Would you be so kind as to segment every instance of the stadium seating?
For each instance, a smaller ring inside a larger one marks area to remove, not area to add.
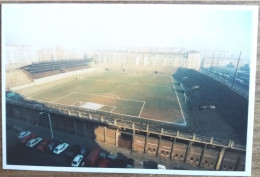
[[[71,60],[53,61],[47,61],[34,63],[30,65],[25,66],[21,68],[31,74],[32,78],[37,78],[46,76],[47,71],[48,72],[56,74],[64,72],[64,70],[69,70],[70,68],[81,67],[87,67],[90,60],[89,59],[85,59],[83,60]]]

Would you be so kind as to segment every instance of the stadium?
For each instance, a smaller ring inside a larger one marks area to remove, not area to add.
[[[203,58],[199,52],[191,51],[184,53],[136,53],[107,51],[105,52],[92,54],[89,58],[68,60],[37,62],[6,70],[7,108],[7,113],[15,117],[15,114],[24,114],[22,110],[15,112],[24,106],[33,112],[44,111],[74,118],[86,119],[94,124],[99,120],[103,126],[119,126],[121,132],[119,140],[115,137],[111,140],[98,134],[103,128],[94,130],[96,134],[96,140],[108,142],[130,148],[137,151],[142,151],[153,154],[153,148],[148,148],[148,141],[157,138],[160,133],[163,137],[156,141],[167,143],[170,137],[175,137],[176,150],[180,153],[184,153],[183,160],[186,164],[192,153],[199,154],[200,160],[187,163],[202,166],[202,154],[207,153],[205,144],[209,144],[210,151],[208,156],[213,157],[214,161],[210,169],[225,170],[225,162],[234,161],[234,165],[230,170],[243,170],[244,147],[246,144],[248,104],[247,88],[242,78],[233,79],[232,87],[227,84],[227,74],[216,75],[213,71],[217,72],[221,68],[224,74],[226,61],[217,67],[213,65],[206,67],[207,58]],[[61,129],[67,132],[73,132],[67,123],[61,123],[64,119],[58,118],[54,122],[54,128]],[[80,123],[74,121],[75,132],[84,136],[80,129],[85,131],[85,126],[76,130],[75,125],[81,127]],[[32,122],[37,122],[48,127],[48,123],[34,118],[30,118]],[[157,144],[155,155],[161,154],[162,147]],[[171,157],[174,151],[171,147],[169,152],[161,156]],[[229,149],[224,157],[223,147]],[[165,132],[173,132],[171,136],[166,136]],[[186,137],[179,138],[181,132]],[[138,138],[143,144],[135,142]],[[172,147],[173,142],[167,146]],[[37,113],[31,113],[32,117]],[[182,144],[178,148],[177,143]],[[244,76],[241,70],[240,75]],[[180,151],[184,148],[185,152]],[[145,135],[146,139],[142,140]]]

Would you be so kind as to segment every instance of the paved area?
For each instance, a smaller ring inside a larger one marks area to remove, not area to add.
[[[54,139],[69,143],[71,145],[77,144],[86,147],[88,152],[95,147],[99,147],[103,150],[110,153],[115,154],[121,159],[125,159],[129,158],[134,159],[135,168],[156,168],[157,164],[165,165],[167,169],[192,169],[196,170],[199,167],[193,167],[187,164],[181,163],[168,159],[151,156],[143,153],[134,152],[129,149],[116,147],[113,145],[97,142],[95,140],[89,139],[72,134],[66,133],[62,131],[53,130]],[[35,133],[39,136],[44,138],[51,139],[51,135],[49,127],[44,127],[35,125],[31,123],[21,120],[11,118],[7,118],[7,137],[9,133],[13,134],[15,131],[13,128],[13,126],[19,127],[24,130],[29,130]],[[7,149],[12,149],[15,145],[15,141],[7,140]],[[65,166],[70,164],[65,162],[60,165]],[[54,161],[57,159],[53,159]],[[29,163],[32,164],[32,162]]]

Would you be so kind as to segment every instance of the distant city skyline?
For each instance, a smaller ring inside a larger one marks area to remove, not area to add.
[[[3,4],[2,20],[4,45],[28,45],[35,48],[54,47],[59,46],[70,49],[115,49],[138,48],[184,48],[188,50],[195,50],[226,51],[237,54],[242,53],[242,58],[250,59],[251,49],[252,48],[253,12],[245,7],[233,6],[193,6],[169,5],[157,4],[155,5],[147,4],[56,4]]]

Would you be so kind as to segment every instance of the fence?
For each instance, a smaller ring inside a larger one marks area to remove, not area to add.
[[[99,123],[110,125],[120,128],[133,130],[134,131],[138,131],[146,133],[175,138],[181,139],[189,141],[201,143],[208,144],[221,147],[234,149],[242,151],[245,151],[245,145],[236,144],[232,141],[216,139],[212,137],[208,137],[200,136],[183,132],[171,130],[172,129],[165,129],[160,125],[158,125],[156,121],[149,121],[137,119],[134,119],[134,117],[124,116],[115,116],[112,114],[99,111],[91,110],[84,108],[53,103],[47,102],[40,102],[32,100],[14,99],[6,98],[6,103],[28,108],[40,111],[50,112],[56,114],[67,115],[79,118],[79,119],[93,121]]]

